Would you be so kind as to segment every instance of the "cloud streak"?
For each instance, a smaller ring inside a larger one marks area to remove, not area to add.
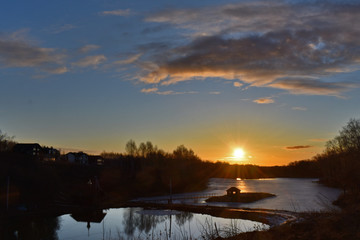
[[[131,14],[131,13],[130,9],[116,9],[118,10],[105,11],[101,12],[100,15],[104,15],[105,16],[109,15],[116,16],[127,16]]]
[[[93,44],[89,44],[87,45],[86,45],[80,48],[79,51],[81,53],[88,53],[88,52],[96,50],[100,48],[100,46]]]
[[[152,88],[142,88],[140,92],[148,94],[166,95],[174,95],[191,94],[195,94],[198,92],[194,91],[181,92],[177,92],[172,90],[165,91],[161,91],[157,88],[156,87]]]
[[[360,4],[355,3],[351,5],[342,3],[324,4],[318,2],[310,4],[293,4],[275,1],[251,1],[209,8],[189,9],[167,9],[147,17],[146,21],[171,24],[178,28],[186,29],[192,32],[187,42],[180,46],[171,49],[159,50],[150,57],[152,64],[143,65],[143,73],[138,79],[144,83],[165,85],[174,84],[185,81],[209,78],[218,78],[238,80],[251,86],[269,87],[284,90],[292,94],[325,95],[341,97],[343,93],[360,85],[349,82],[326,82],[321,78],[347,72],[358,71],[360,63],[360,29],[352,23],[360,21]]]
[[[253,102],[260,104],[268,104],[276,102],[272,99],[270,98],[261,98],[259,99],[253,100]]]
[[[89,67],[98,68],[96,67],[107,60],[107,58],[103,55],[97,55],[93,56],[88,56],[79,60],[79,61],[72,63],[73,66],[81,67],[84,68]]]
[[[313,147],[309,145],[298,145],[296,146],[291,146],[285,147],[285,149],[290,150],[294,150],[305,149]]]

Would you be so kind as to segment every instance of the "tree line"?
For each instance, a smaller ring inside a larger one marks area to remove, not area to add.
[[[340,130],[338,135],[326,143],[326,148],[323,153],[314,157],[314,161],[318,162],[321,172],[321,181],[328,185],[342,188],[345,194],[358,194],[360,191],[360,125],[360,119],[350,119],[346,125]]]
[[[41,192],[53,193],[53,199],[60,191],[69,196],[80,194],[80,188],[86,188],[88,180],[93,177],[97,177],[103,190],[108,194],[109,198],[129,198],[140,196],[156,195],[169,193],[171,185],[173,192],[184,192],[200,190],[206,188],[208,179],[213,177],[250,179],[276,177],[304,177],[319,178],[321,182],[328,185],[342,188],[345,193],[360,193],[360,120],[350,119],[347,125],[343,127],[335,138],[327,142],[324,152],[309,160],[296,161],[284,166],[274,166],[268,167],[252,165],[234,165],[224,162],[213,162],[201,160],[192,149],[180,145],[171,152],[166,152],[149,141],[137,144],[132,139],[125,144],[125,153],[104,152],[101,154],[105,161],[103,166],[79,166],[67,163],[44,163],[31,160],[25,156],[15,155],[10,151],[15,142],[12,138],[1,132],[0,137],[0,158],[2,166],[0,173],[0,186],[2,190],[6,189],[6,179],[10,176],[13,189],[18,189],[16,194],[22,194],[26,201],[39,202],[41,199],[31,199],[35,196],[42,197]],[[4,201],[5,191],[0,191],[0,202]],[[46,194],[41,200],[45,201],[50,198]],[[36,189],[38,195],[33,194]]]

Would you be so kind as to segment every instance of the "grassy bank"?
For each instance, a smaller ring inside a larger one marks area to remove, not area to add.
[[[233,237],[225,238],[229,240],[279,240],[277,239],[286,240],[313,240],[346,239],[360,239],[360,220],[360,210],[350,211],[335,213],[310,213],[302,214],[302,219],[296,222],[286,224],[274,227],[267,231],[259,231],[243,233]]]

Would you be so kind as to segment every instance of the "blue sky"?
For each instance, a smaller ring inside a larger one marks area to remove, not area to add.
[[[0,129],[20,142],[34,142],[67,150],[82,150],[91,153],[106,151],[123,152],[126,141],[133,139],[138,143],[150,140],[164,150],[171,151],[180,144],[190,147],[204,160],[228,160],[235,147],[243,147],[248,156],[241,162],[267,165],[278,164],[309,158],[322,151],[326,141],[334,137],[350,118],[359,118],[359,101],[360,30],[357,24],[360,20],[360,2],[356,1],[104,1],[9,1],[0,8]]]

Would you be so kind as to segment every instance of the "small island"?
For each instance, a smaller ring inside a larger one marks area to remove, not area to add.
[[[269,193],[260,192],[256,192],[240,193],[241,190],[235,187],[232,187],[227,190],[227,194],[222,196],[216,196],[206,199],[206,202],[233,202],[246,203],[250,203],[263,199],[271,197],[275,197],[276,195]]]

